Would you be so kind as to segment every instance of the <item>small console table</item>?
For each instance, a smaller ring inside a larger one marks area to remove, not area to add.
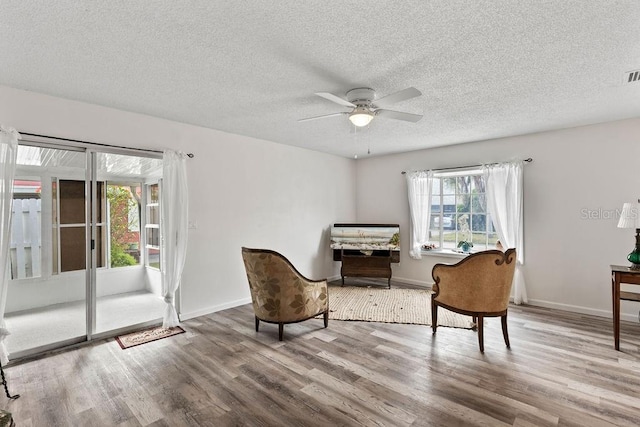
[[[351,251],[342,249],[339,254],[334,252],[334,260],[342,262],[341,270],[342,286],[344,286],[344,277],[362,277],[385,278],[388,280],[388,287],[391,288],[391,279],[392,275],[391,262],[399,262],[399,253],[388,250],[372,251],[371,255],[365,255],[358,251]]]
[[[615,349],[619,351],[620,343],[620,301],[623,300],[640,302],[640,293],[620,291],[620,283],[640,285],[640,270],[633,270],[626,266],[611,265],[612,279],[613,320],[614,340]]]

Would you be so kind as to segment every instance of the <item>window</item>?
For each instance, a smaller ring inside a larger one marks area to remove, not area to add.
[[[146,265],[151,268],[160,269],[160,183],[146,184],[146,199],[145,244],[145,253]]]
[[[487,212],[485,189],[485,181],[481,170],[467,170],[455,172],[439,172],[434,175],[432,187],[431,217],[430,224],[430,242],[443,249],[458,250],[458,245],[463,241],[472,241],[474,251],[496,248],[497,235]]]
[[[86,228],[85,217],[85,180],[77,180],[59,179],[54,177],[52,181],[52,234],[53,274],[71,271],[82,270],[86,268],[86,241],[85,232]],[[97,182],[97,189],[97,240],[95,244],[97,252],[97,266],[102,268],[105,264],[104,237],[106,233],[104,219],[104,182]]]

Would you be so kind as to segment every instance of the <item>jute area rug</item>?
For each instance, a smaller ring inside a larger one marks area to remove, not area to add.
[[[126,349],[132,347],[183,333],[186,331],[179,326],[168,328],[162,328],[162,326],[135,332],[124,335],[117,336],[116,340],[122,349]]]
[[[419,289],[391,288],[354,286],[329,286],[329,319],[340,320],[349,320],[375,322],[431,325],[431,291]],[[438,312],[438,326],[472,329],[474,325],[470,316],[461,315],[439,307]]]

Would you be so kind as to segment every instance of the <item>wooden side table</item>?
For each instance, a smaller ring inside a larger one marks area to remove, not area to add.
[[[611,265],[612,279],[613,322],[615,350],[619,350],[620,322],[620,301],[623,300],[640,302],[640,293],[620,291],[620,283],[640,285],[640,270],[633,270],[626,266]]]

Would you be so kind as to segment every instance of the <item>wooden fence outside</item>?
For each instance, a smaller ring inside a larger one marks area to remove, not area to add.
[[[12,279],[20,279],[41,276],[41,203],[41,199],[13,199],[12,224],[10,248]]]

